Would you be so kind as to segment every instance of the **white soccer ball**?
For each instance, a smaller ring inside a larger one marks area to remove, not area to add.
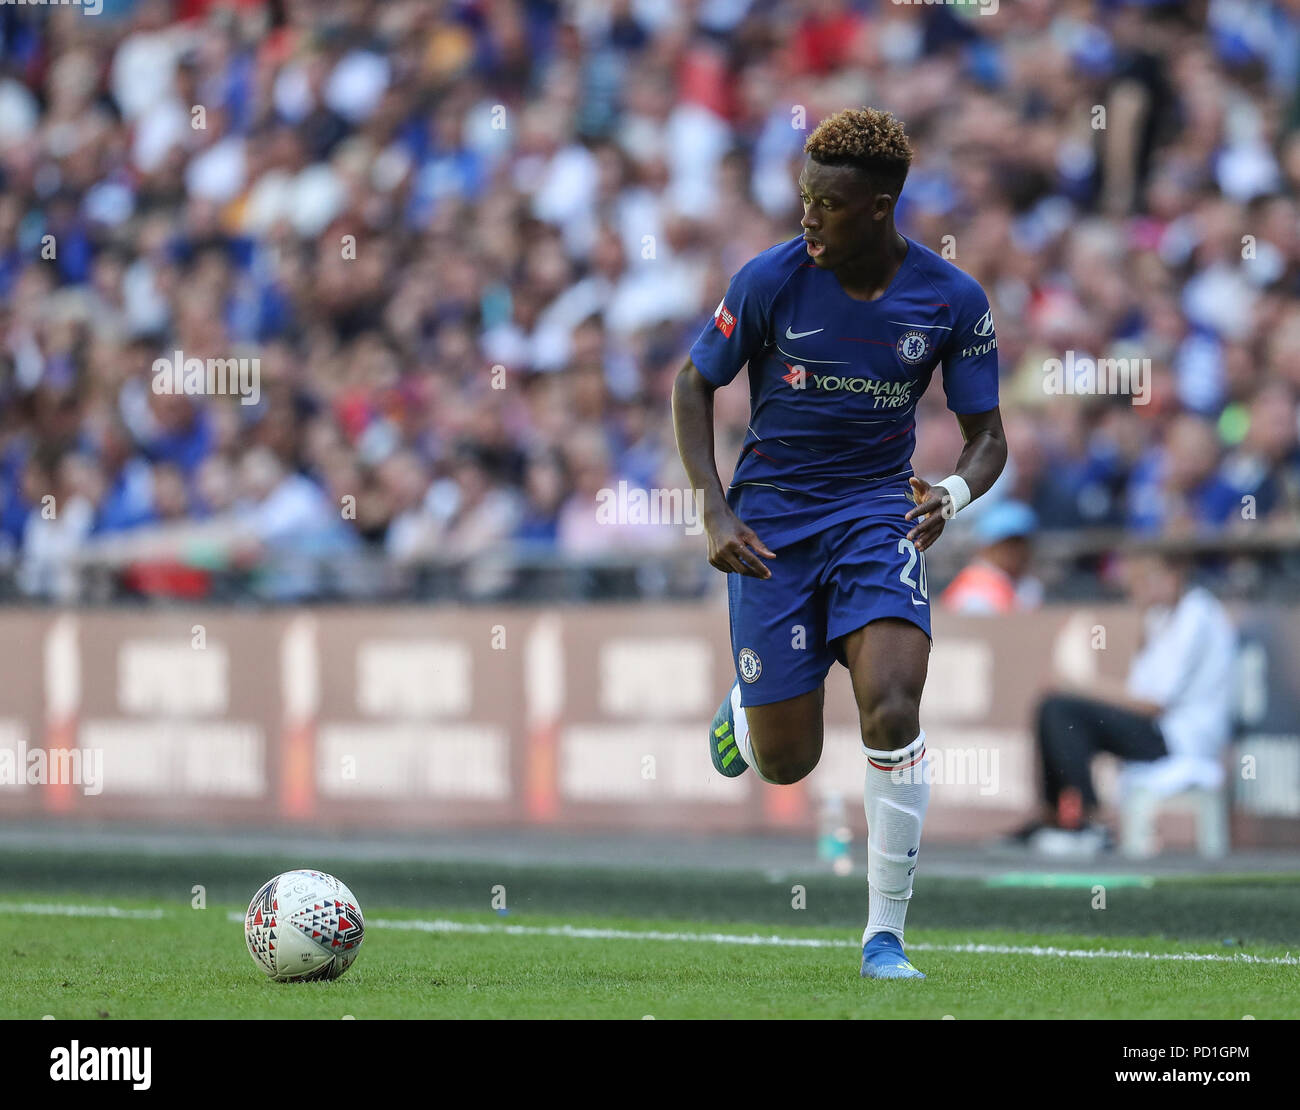
[[[245,939],[251,955],[259,967],[274,981],[302,981],[335,979],[342,975],[356,958],[363,939],[364,921],[358,902],[348,887],[331,875],[304,868],[280,874],[263,885],[251,901],[245,919]]]

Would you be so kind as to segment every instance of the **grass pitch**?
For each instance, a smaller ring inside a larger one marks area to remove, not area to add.
[[[1111,889],[1103,911],[1092,886],[1011,886],[950,880],[919,883],[907,941],[913,962],[930,976],[926,982],[870,983],[858,978],[858,937],[865,914],[863,880],[812,876],[803,881],[805,909],[794,909],[789,876],[593,872],[475,865],[310,861],[348,881],[366,911],[367,935],[357,963],[334,983],[276,984],[266,979],[248,955],[241,932],[245,901],[265,878],[305,861],[115,857],[75,861],[48,853],[0,862],[0,909],[9,925],[0,984],[0,1018],[112,1018],[929,1018],[1294,1018],[1300,1010],[1300,945],[1287,943],[1300,918],[1300,882],[1295,877],[1169,880]],[[491,912],[491,890],[505,886],[510,912]],[[192,908],[194,884],[204,885],[207,908]]]
[[[229,905],[200,911],[170,907],[152,917],[56,916],[48,902],[11,915],[9,973],[0,985],[0,1011],[5,1017],[106,1018],[648,1018],[1190,1018],[1295,1017],[1300,965],[1238,961],[1211,946],[1128,938],[1129,957],[1085,955],[1120,948],[1112,941],[1053,935],[909,930],[913,961],[930,976],[924,983],[860,981],[856,945],[841,929],[732,926],[715,932],[686,922],[591,918],[571,919],[455,913],[430,919],[387,908],[372,914],[361,955],[344,977],[332,983],[279,984],[268,981],[248,957],[242,939],[242,910]],[[819,942],[821,946],[724,942],[723,935]],[[1218,957],[1208,961],[1153,958],[1194,952]],[[1275,945],[1251,949],[1256,958],[1284,957]],[[119,905],[118,910],[157,911],[157,905]],[[961,951],[968,944],[1000,950]]]

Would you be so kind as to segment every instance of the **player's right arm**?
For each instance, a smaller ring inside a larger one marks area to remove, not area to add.
[[[758,556],[774,558],[775,554],[731,511],[716,468],[714,433],[714,394],[717,387],[700,373],[689,358],[675,379],[672,397],[674,431],[681,459],[695,495],[708,541],[708,562],[718,570],[766,579],[772,574]]]
[[[724,297],[689,352],[688,360],[674,382],[673,399],[674,430],[681,458],[695,494],[708,540],[710,564],[721,571],[766,579],[772,575],[759,556],[775,559],[775,554],[730,510],[717,472],[714,449],[713,398],[715,390],[731,382],[748,363],[764,349],[769,328],[770,308],[774,295],[790,271],[788,263],[772,263],[785,247],[779,244],[752,259],[733,276]]]

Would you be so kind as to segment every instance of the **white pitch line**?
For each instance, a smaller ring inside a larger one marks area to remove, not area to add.
[[[406,931],[515,936],[541,936],[558,938],[706,943],[762,947],[860,949],[858,941],[821,938],[787,937],[772,935],[619,930],[566,925],[554,926],[499,925],[436,920],[405,919],[369,919],[369,927]],[[1300,966],[1300,957],[1263,957],[1246,954],[1156,953],[1123,949],[1068,949],[1051,946],[1028,946],[981,944],[942,945],[919,942],[908,944],[909,951],[963,954],[986,954],[1091,959],[1095,958],[1228,963],[1285,966]],[[0,912],[14,914],[159,919],[167,912],[161,909],[128,910],[112,906],[77,906],[29,903],[0,903]],[[234,923],[243,921],[245,914],[231,911],[226,918]]]
[[[109,905],[94,906],[29,903],[0,903],[0,913],[49,916],[92,917],[135,919],[159,919],[166,915],[164,909],[126,909]]]
[[[431,921],[376,919],[366,923],[381,928],[442,933],[466,933],[520,936],[544,936],[583,939],[646,940],[697,942],[761,946],[820,948],[860,948],[859,944],[847,940],[713,933],[694,933],[621,930],[571,926],[549,926],[497,925],[436,920]]]
[[[1191,953],[1155,953],[1130,950],[1086,949],[1064,949],[1051,946],[1018,946],[983,944],[937,945],[918,943],[908,945],[909,950],[979,954],[996,954],[1090,958],[1136,959],[1164,961],[1198,961],[1296,966],[1300,964],[1300,957],[1260,957],[1242,953],[1230,955]]]
[[[814,938],[786,937],[774,935],[640,931],[564,926],[495,925],[437,920],[432,921],[375,919],[367,923],[380,928],[439,933],[461,933],[556,937],[583,939],[646,940],[802,948],[842,948],[858,950],[861,946],[858,941]],[[1300,964],[1300,957],[1260,957],[1243,954],[1154,953],[1130,950],[1088,949],[1067,949],[1048,946],[1024,946],[981,944],[947,945],[910,942],[908,951],[1088,958],[1224,962],[1295,966]]]

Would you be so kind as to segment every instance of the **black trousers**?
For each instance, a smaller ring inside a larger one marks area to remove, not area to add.
[[[1149,761],[1164,757],[1168,752],[1163,736],[1153,719],[1104,702],[1080,697],[1053,695],[1043,700],[1038,709],[1037,738],[1041,759],[1045,800],[1059,811],[1066,826],[1077,823],[1077,814],[1066,811],[1096,806],[1096,799],[1090,768],[1091,758],[1099,752],[1111,753],[1126,761]]]

